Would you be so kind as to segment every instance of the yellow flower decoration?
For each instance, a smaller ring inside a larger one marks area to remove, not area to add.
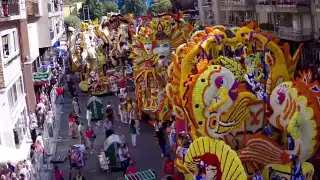
[[[302,131],[302,125],[300,117],[300,112],[295,112],[287,128],[288,133],[289,132],[293,139],[297,139],[301,137]]]

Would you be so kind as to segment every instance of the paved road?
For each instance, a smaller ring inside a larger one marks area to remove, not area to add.
[[[163,159],[160,155],[161,154],[159,150],[157,150],[157,143],[156,139],[152,135],[153,128],[146,122],[141,122],[140,126],[141,130],[141,134],[137,138],[137,148],[133,148],[131,142],[131,138],[128,124],[124,124],[118,121],[115,121],[115,133],[119,135],[124,135],[125,138],[129,146],[129,151],[133,159],[136,163],[137,170],[144,170],[151,169],[155,171],[159,177],[163,177],[162,167]],[[85,166],[82,171],[85,178],[92,180],[103,180],[107,179],[114,180],[123,178],[122,172],[102,172],[100,168],[97,155],[98,155],[102,147],[105,137],[102,127],[100,131],[97,134],[97,138],[95,144],[95,151],[91,154],[89,153],[87,161]],[[77,144],[79,140],[77,139],[70,139],[68,135],[68,116],[72,109],[71,100],[69,94],[66,93],[64,108],[63,107],[64,113],[61,118],[60,135],[63,140],[58,145],[56,155],[67,155],[70,145]],[[82,112],[80,120],[87,124],[87,120],[85,118],[85,105],[89,97],[87,94],[78,91],[79,96],[80,105]],[[119,103],[119,99],[115,96],[107,96],[101,97],[104,103],[105,108],[107,103],[110,99],[116,108]],[[58,166],[62,169],[66,179],[68,178],[69,170],[69,160],[67,159],[64,163]]]

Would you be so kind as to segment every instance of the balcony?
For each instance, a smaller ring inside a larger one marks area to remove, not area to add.
[[[320,12],[320,2],[316,2],[315,5],[316,12]]]
[[[204,2],[203,4],[203,8],[206,9],[211,9],[212,7],[212,6],[211,2]]]
[[[6,4],[4,1],[1,1],[0,4],[0,9],[1,7],[0,14],[0,22],[9,21],[20,19],[20,1],[9,0]]]
[[[253,11],[255,7],[254,4],[254,2],[248,0],[242,1],[236,1],[230,0],[232,1],[221,1],[220,6],[221,10],[238,11]]]
[[[274,35],[280,39],[288,40],[293,41],[308,41],[313,39],[312,29],[310,28],[297,28],[277,26],[275,30],[274,29],[274,25],[269,23],[262,23],[264,24],[260,24],[259,27],[264,30],[274,34]]]
[[[39,5],[38,1],[33,0],[29,0],[25,3],[27,3],[27,15],[29,16],[33,16],[41,14],[39,12]]]
[[[287,12],[294,13],[309,13],[310,11],[310,5],[308,1],[306,0],[298,0],[294,2],[285,2],[281,0],[276,0],[278,1],[273,1],[269,2],[265,1],[261,2],[261,1],[257,3],[256,8],[257,9],[261,10],[259,11],[270,12],[274,12],[283,13]]]
[[[296,41],[308,41],[313,39],[312,29],[310,28],[301,28],[283,27],[279,27],[278,30],[279,28],[278,32],[275,32],[275,34],[278,38],[287,40]]]
[[[50,39],[53,40],[55,36],[54,33],[54,31],[50,31]]]

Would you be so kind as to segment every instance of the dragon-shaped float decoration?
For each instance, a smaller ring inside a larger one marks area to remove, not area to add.
[[[172,60],[172,54],[176,48],[185,42],[192,31],[191,25],[181,20],[176,19],[171,15],[162,15],[162,16],[151,18],[147,18],[148,22],[144,22],[148,26],[141,27],[137,33],[133,38],[133,44],[131,48],[131,56],[134,60],[134,73],[136,88],[136,97],[139,105],[140,111],[149,114],[154,117],[163,120],[171,116],[169,110],[170,103],[167,97],[165,88],[169,80],[167,73],[167,69]]]
[[[120,15],[116,15],[109,17],[104,17],[101,23],[97,20],[87,22],[82,22],[79,32],[75,31],[70,37],[70,49],[72,57],[73,67],[73,71],[79,72],[81,81],[79,86],[84,92],[88,92],[94,95],[101,95],[110,92],[118,92],[118,80],[123,76],[127,77],[133,74],[133,71],[128,61],[129,53],[129,43],[131,40],[131,33],[129,33],[131,22],[131,18]]]
[[[262,176],[266,179],[312,179],[314,172],[313,165],[305,161],[312,157],[319,147],[320,123],[320,84],[316,81],[312,81],[312,71],[300,72],[300,76],[294,77],[296,68],[303,45],[301,44],[292,57],[288,44],[278,45],[279,40],[271,34],[261,31],[256,24],[252,23],[242,27],[236,27],[229,29],[223,26],[206,27],[204,31],[197,31],[192,34],[186,43],[179,46],[174,53],[172,61],[167,70],[169,82],[166,86],[166,94],[172,108],[168,109],[176,115],[176,128],[177,134],[187,131],[193,140],[184,154],[178,154],[175,165],[184,174],[186,179],[194,179],[194,176],[206,176],[215,179],[245,179]],[[237,163],[233,167],[232,163]]]

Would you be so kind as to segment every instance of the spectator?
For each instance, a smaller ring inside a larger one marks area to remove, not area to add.
[[[43,134],[39,133],[36,139],[36,142],[38,150],[42,151],[44,148],[44,144],[43,140],[42,135]]]
[[[80,112],[81,114],[79,104],[77,99],[75,96],[72,101],[73,109],[73,111],[77,117],[81,117],[79,114]]]
[[[129,167],[130,157],[127,146],[125,145],[127,144],[122,143],[119,148],[118,153],[120,159],[121,165],[124,171],[124,173],[125,175],[128,165]]]
[[[140,134],[139,123],[140,123],[139,110],[137,105],[134,101],[132,104],[133,108],[132,113],[132,120],[135,121],[135,125],[137,133],[138,134]]]
[[[106,139],[111,135],[113,134],[113,125],[111,121],[110,122],[108,118],[106,118],[104,123],[103,126],[105,131]]]
[[[130,130],[131,136],[133,147],[137,148],[135,147],[137,147],[136,143],[136,139],[137,133],[135,122],[133,119],[131,122],[130,120]]]
[[[80,122],[77,129],[78,131],[79,138],[80,144],[85,144],[84,135],[84,131],[83,122]]]
[[[157,134],[158,142],[162,152],[161,157],[165,156],[163,155],[166,154],[166,138],[165,131],[166,131],[164,127],[160,127],[162,128],[159,128],[159,130]]]
[[[79,170],[76,172],[76,174],[75,178],[72,179],[74,180],[85,180],[84,176],[82,176]]]
[[[63,180],[64,178],[63,177],[63,173],[62,172],[57,165],[55,165],[54,170],[54,172],[55,180]]]
[[[60,85],[56,90],[57,96],[57,100],[56,98],[57,102],[59,102],[60,104],[64,104],[64,99],[63,94],[64,96],[64,90],[62,85]]]
[[[164,172],[166,176],[169,175],[171,176],[174,175],[174,168],[175,170],[174,164],[174,160],[172,160],[169,154],[166,154],[166,158],[163,165]]]
[[[23,165],[19,163],[17,167],[17,172],[20,176],[20,178],[22,174],[24,177],[24,179],[31,179],[31,175],[29,171],[29,170],[26,169]]]
[[[132,174],[138,173],[137,172],[137,170],[134,165],[134,161],[133,163],[132,159],[129,163],[129,167],[127,168],[126,173],[127,175]]]
[[[91,127],[87,127],[86,132],[86,136],[89,148],[91,149],[91,153],[93,153],[94,149],[93,146],[94,148],[94,141],[96,138],[96,136],[92,128]]]
[[[262,177],[261,173],[259,169],[255,169],[254,172],[254,176],[252,180],[263,180],[263,175]]]

